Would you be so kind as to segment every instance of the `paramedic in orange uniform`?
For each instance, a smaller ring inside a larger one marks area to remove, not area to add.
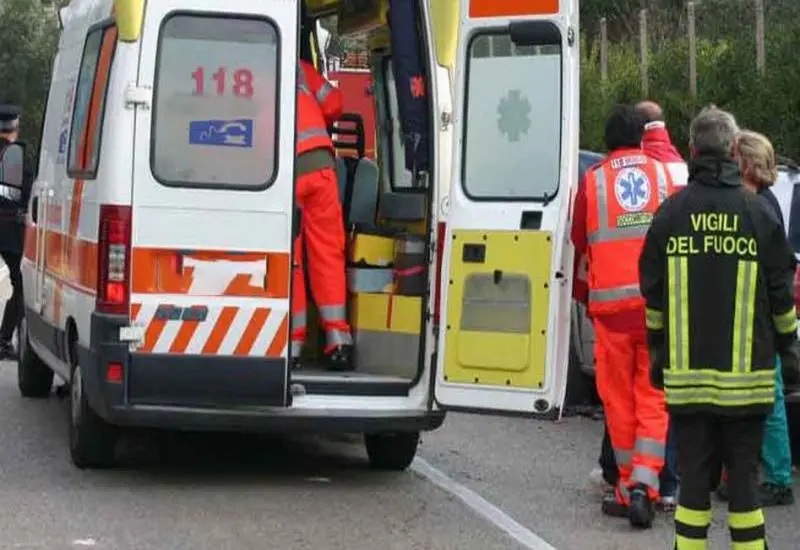
[[[638,260],[647,230],[658,206],[674,188],[664,165],[646,156],[641,148],[643,125],[640,117],[632,106],[617,105],[613,110],[605,128],[605,144],[610,153],[604,160],[588,170],[577,192],[572,233],[577,255],[586,255],[588,262],[588,311],[595,328],[596,383],[603,405],[619,472],[618,485],[604,497],[602,509],[605,514],[620,517],[628,517],[635,527],[651,527],[654,515],[654,506],[659,497],[659,474],[664,464],[665,444],[668,422],[663,393],[651,385],[644,303],[639,291]]]
[[[307,267],[313,297],[318,309],[326,340],[324,351],[330,368],[336,370],[352,369],[351,355],[352,339],[346,316],[345,241],[342,210],[335,167],[335,151],[328,129],[342,114],[342,93],[323,78],[310,63],[301,59],[298,69],[296,159],[296,204],[301,212],[300,233],[294,244],[291,350],[293,360],[297,361],[306,336],[306,293],[303,266]],[[304,250],[308,257],[303,261]]]

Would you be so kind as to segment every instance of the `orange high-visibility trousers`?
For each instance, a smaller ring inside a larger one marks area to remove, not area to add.
[[[325,168],[298,177],[296,184],[296,202],[302,213],[300,234],[295,240],[291,308],[292,312],[291,357],[298,357],[306,336],[306,311],[307,307],[304,268],[308,270],[312,295],[317,306],[322,327],[326,335],[325,353],[329,353],[339,346],[352,343],[350,331],[346,316],[345,239],[341,205],[338,194],[337,176],[333,168]],[[308,254],[304,262],[304,251]]]
[[[595,340],[596,381],[599,394],[603,404],[609,432],[619,471],[619,483],[616,491],[617,499],[625,504],[629,503],[629,488],[640,483],[647,486],[649,495],[656,502],[659,498],[659,474],[664,464],[668,418],[663,391],[656,388],[650,382],[650,363],[646,329],[644,323],[644,312],[641,312],[641,327],[624,330],[600,316],[594,319]]]

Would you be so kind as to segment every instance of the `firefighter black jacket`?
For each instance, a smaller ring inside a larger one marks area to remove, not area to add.
[[[647,323],[655,378],[662,376],[670,413],[704,411],[720,414],[768,414],[773,407],[775,355],[788,350],[796,340],[796,318],[793,294],[795,259],[781,225],[762,198],[743,187],[737,164],[729,158],[700,156],[691,161],[689,185],[666,200],[658,210],[646,237],[639,263],[641,291],[646,301]]]

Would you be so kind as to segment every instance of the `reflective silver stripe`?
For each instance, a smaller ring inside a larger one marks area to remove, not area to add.
[[[618,449],[614,449],[614,453],[616,462],[618,466],[630,465],[632,461],[633,454],[631,450]]]
[[[352,339],[351,335],[347,332],[339,330],[334,329],[332,330],[326,330],[326,342],[327,346],[333,346],[352,345]]]
[[[307,316],[305,310],[300,312],[292,313],[291,317],[292,329],[305,328],[307,323]]]
[[[346,309],[344,305],[331,305],[329,306],[320,306],[319,309],[320,317],[325,321],[342,321],[346,320]]]
[[[664,165],[660,162],[655,162],[655,166],[657,175],[657,184],[659,196],[658,204],[660,205],[667,197],[668,191],[668,181]]]
[[[625,286],[600,290],[590,290],[589,299],[590,301],[599,302],[607,302],[641,297],[639,285],[627,285]]]
[[[300,142],[313,138],[317,137],[328,136],[328,133],[326,129],[318,128],[313,128],[311,129],[305,130],[297,134],[297,141]]]
[[[298,358],[302,351],[303,346],[303,342],[292,340],[290,347],[290,352],[291,358]]]
[[[316,95],[316,98],[319,103],[322,103],[333,89],[333,87],[330,83],[326,82],[320,88]]]
[[[633,468],[630,480],[635,483],[641,483],[658,491],[660,487],[659,478],[659,473],[645,466],[638,465]]]
[[[595,234],[607,231],[609,227],[608,218],[607,189],[607,184],[605,172],[603,166],[599,166],[592,171],[595,177],[596,193],[597,197],[598,217],[598,227],[596,231],[589,234],[588,238],[590,244],[595,240]]]
[[[663,458],[665,454],[665,444],[655,440],[647,438],[641,438],[636,440],[635,445],[635,453],[658,458]]]
[[[616,228],[612,229],[608,228],[602,229],[598,229],[588,235],[587,239],[589,244],[595,244],[599,242],[603,242],[641,238],[646,236],[649,226],[631,226],[633,227]]]
[[[298,87],[298,91],[306,95],[311,96],[311,93],[309,89],[303,84],[299,84]]]

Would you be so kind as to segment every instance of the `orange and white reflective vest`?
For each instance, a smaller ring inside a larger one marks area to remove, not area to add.
[[[301,60],[297,74],[297,137],[296,152],[298,156],[306,152],[316,149],[328,149],[333,152],[334,147],[327,128],[341,116],[342,104],[341,91],[334,87],[321,76],[308,62]]]
[[[588,308],[591,315],[602,315],[644,308],[644,302],[639,289],[638,263],[645,236],[655,213],[662,202],[675,191],[670,175],[663,164],[647,156],[639,149],[625,149],[613,152],[603,162],[592,168],[586,176],[588,281],[589,289]]]

